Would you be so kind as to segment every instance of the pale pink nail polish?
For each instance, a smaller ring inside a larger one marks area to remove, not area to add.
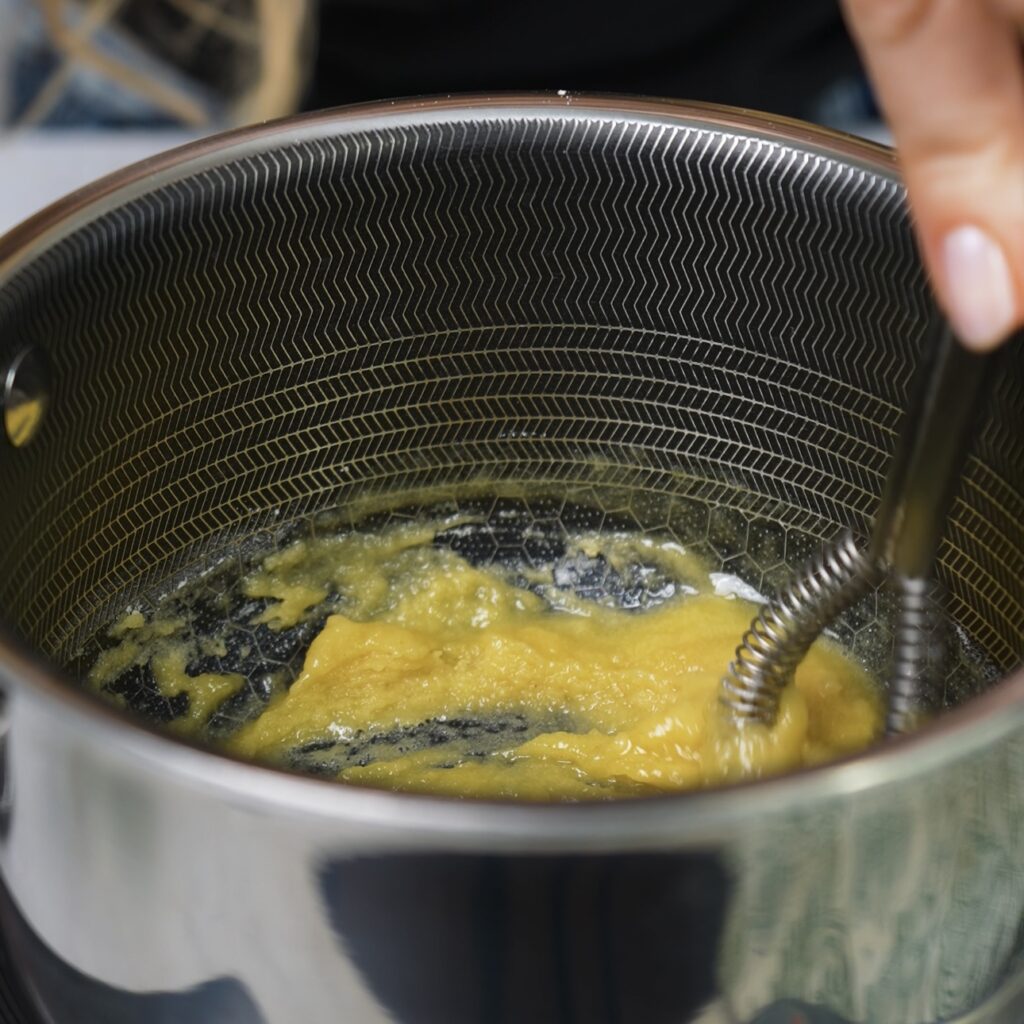
[[[973,225],[964,225],[953,230],[943,239],[942,247],[948,314],[954,328],[965,345],[973,349],[982,350],[994,347],[1008,334],[1015,324],[1017,313],[1017,301],[1009,266],[1001,245],[985,231]]]

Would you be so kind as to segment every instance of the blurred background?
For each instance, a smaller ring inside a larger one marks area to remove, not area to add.
[[[377,98],[468,91],[559,89],[634,93],[714,101],[786,114],[884,140],[885,132],[834,0],[390,0],[0,0],[0,233],[54,199],[107,172],[200,135],[303,110]]]

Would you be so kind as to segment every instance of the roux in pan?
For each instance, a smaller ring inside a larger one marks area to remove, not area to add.
[[[640,558],[662,565],[677,583],[668,598],[645,610],[628,610],[563,589],[550,570],[511,571],[500,565],[474,565],[449,548],[432,544],[441,524],[413,524],[299,541],[267,557],[243,582],[246,595],[263,603],[254,623],[279,631],[293,627],[332,592],[340,598],[310,643],[298,679],[275,690],[260,708],[214,738],[224,748],[246,758],[289,765],[302,750],[306,766],[346,781],[410,791],[515,799],[580,800],[642,795],[712,785],[727,779],[784,771],[860,750],[879,734],[883,714],[878,690],[862,668],[827,639],[816,644],[785,692],[778,723],[770,730],[750,725],[737,734],[717,706],[718,681],[756,606],[733,593],[721,594],[721,583],[676,543],[619,534],[594,534],[573,540],[581,557],[623,563]],[[158,614],[129,616],[117,626],[118,643],[98,659],[89,680],[101,690],[129,664],[148,659],[160,691],[171,700],[187,695],[187,712],[170,724],[177,732],[202,737],[213,712],[247,683],[240,674],[189,671],[195,641],[182,621]]]

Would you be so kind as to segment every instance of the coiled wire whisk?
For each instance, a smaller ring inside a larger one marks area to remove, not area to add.
[[[921,717],[920,700],[931,688],[943,648],[935,587],[929,579],[898,577],[894,582],[897,594],[898,608],[895,627],[894,651],[890,681],[886,733],[892,735],[911,732]]]
[[[722,684],[723,696],[736,718],[770,724],[774,719],[783,688],[790,682],[797,666],[822,631],[822,620],[830,621],[876,586],[882,570],[860,551],[851,532],[845,530],[833,543],[824,547],[769,601],[761,608],[743,637]]]
[[[909,731],[918,721],[922,694],[928,690],[935,665],[936,617],[931,593],[933,568],[946,517],[959,480],[976,411],[987,375],[988,357],[967,352],[945,326],[925,353],[867,548],[863,552],[850,532],[843,532],[758,611],[721,682],[720,698],[736,724],[774,724],[782,694],[811,645],[832,621],[887,578],[895,589],[897,604],[894,656],[889,683],[888,734]]]

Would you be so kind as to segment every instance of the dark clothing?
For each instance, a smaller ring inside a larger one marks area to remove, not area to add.
[[[857,59],[834,0],[533,0],[323,0],[318,58],[307,106],[316,107],[377,98],[468,91],[565,89],[658,95],[731,104],[816,119],[824,92],[859,73]]]

